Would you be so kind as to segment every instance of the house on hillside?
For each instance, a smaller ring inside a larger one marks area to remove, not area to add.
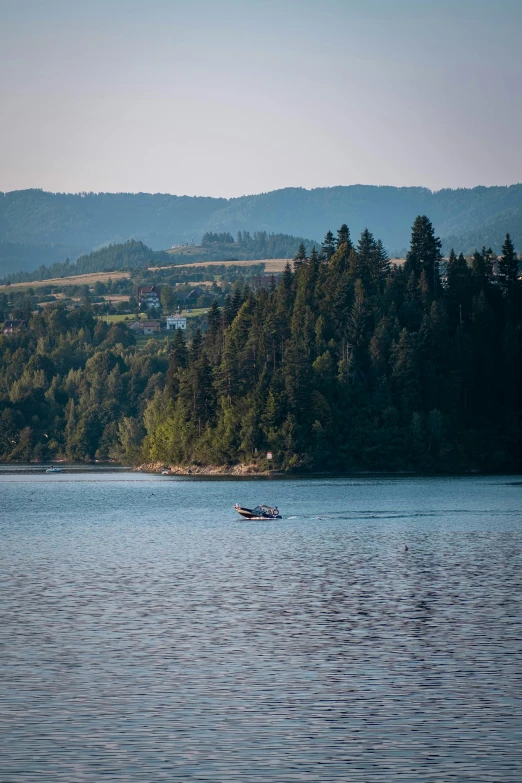
[[[170,315],[172,316],[167,316],[166,321],[166,326],[167,330],[181,329],[185,330],[187,325],[187,318],[176,315]]]
[[[186,296],[182,299],[183,303],[183,307],[186,308],[194,307],[196,303],[202,292],[200,288],[196,288],[188,292]]]
[[[138,289],[138,303],[140,310],[146,310],[154,308],[159,310],[160,306],[160,292],[158,287],[153,285],[151,286],[140,286]]]
[[[25,320],[6,320],[3,325],[3,334],[6,335],[15,333],[20,331],[26,324]]]
[[[161,330],[161,326],[160,321],[136,321],[132,323],[128,327],[135,335],[153,335]]]
[[[159,321],[150,321],[146,322],[143,322],[142,327],[143,325],[143,335],[152,335],[160,331],[161,325]]]

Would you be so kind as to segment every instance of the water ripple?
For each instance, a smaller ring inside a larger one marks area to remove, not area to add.
[[[248,502],[266,499],[267,485],[262,482],[155,482],[153,499],[150,484],[126,482],[117,481],[0,483],[2,498],[0,569],[0,748],[2,783],[200,781],[247,783],[305,781],[513,783],[522,779],[521,557],[522,527],[517,500],[491,479],[442,480],[281,482],[270,488],[287,519],[271,524],[235,524],[229,507],[248,490]]]

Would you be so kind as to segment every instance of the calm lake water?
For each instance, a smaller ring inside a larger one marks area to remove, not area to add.
[[[12,470],[0,475],[0,782],[4,783],[208,781],[226,783],[311,781],[520,783],[522,779],[522,613],[521,608],[522,482],[518,477],[256,480],[193,480],[126,473],[23,474]],[[282,521],[240,522],[232,507],[234,502],[279,504]]]

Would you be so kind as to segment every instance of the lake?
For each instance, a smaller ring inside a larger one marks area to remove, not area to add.
[[[1,783],[209,781],[221,783],[308,782],[516,783],[522,779],[522,609],[521,605],[522,481],[519,477],[199,480],[132,473],[87,471],[48,475],[33,467],[29,472],[5,467],[0,476],[0,775]],[[282,521],[242,522],[232,509],[234,502],[278,504]]]

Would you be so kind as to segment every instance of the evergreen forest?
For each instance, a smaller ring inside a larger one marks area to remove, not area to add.
[[[366,228],[355,242],[345,224],[335,234],[328,232],[320,249],[301,247],[280,278],[254,291],[246,284],[237,284],[232,292],[210,306],[204,330],[195,329],[188,340],[180,329],[168,343],[152,339],[140,350],[132,333],[121,323],[110,325],[95,317],[89,303],[73,311],[56,302],[31,315],[25,329],[0,337],[0,458],[4,460],[117,460],[129,463],[153,462],[168,465],[231,465],[242,463],[267,469],[266,452],[273,452],[272,468],[285,471],[520,471],[522,467],[522,287],[515,248],[508,234],[497,259],[487,247],[475,251],[471,259],[452,253],[442,269],[441,243],[426,215],[415,218],[405,264],[391,265],[382,243]]]

